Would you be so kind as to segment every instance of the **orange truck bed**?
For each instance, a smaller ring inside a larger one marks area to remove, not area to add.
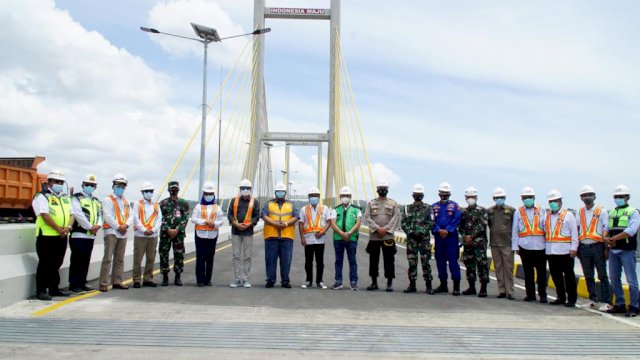
[[[37,166],[46,159],[40,155],[32,158],[0,158],[0,209],[13,209],[18,210],[30,208],[32,199],[35,193],[41,191],[41,183],[46,180],[46,175],[38,174],[37,170]]]

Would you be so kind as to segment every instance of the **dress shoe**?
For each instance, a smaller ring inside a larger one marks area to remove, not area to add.
[[[152,287],[154,288],[158,286],[155,282],[151,281],[146,281],[142,283],[142,286],[145,287]]]
[[[136,288],[141,288],[141,286],[140,282],[134,282],[133,287]]]
[[[539,301],[540,301],[540,303],[544,304],[548,303],[548,301],[546,297],[541,297]]]
[[[113,290],[114,289],[127,290],[129,289],[129,287],[128,285],[120,284],[116,284],[112,285]]]
[[[108,286],[104,285],[100,285],[99,287],[99,291],[103,292],[107,292],[108,290]]]
[[[533,298],[531,298],[527,296],[526,295],[523,299],[523,301],[528,302],[530,302],[535,301],[535,297]]]
[[[575,303],[570,302],[566,302],[568,303],[565,303],[565,307],[572,308],[570,307],[574,307],[576,306]]]
[[[267,288],[272,288],[274,287],[274,283],[272,282],[267,282],[265,286]]]
[[[197,287],[204,287],[204,284],[203,283],[199,283],[198,282]]]
[[[49,295],[52,296],[63,297],[67,297],[71,294],[70,293],[60,289],[56,289],[58,290],[50,291],[49,290]]]
[[[507,294],[505,293],[501,293],[496,297],[500,299],[501,298],[506,298],[507,296]]]
[[[204,284],[206,285],[204,286],[212,287],[212,282],[208,282]]]
[[[292,288],[292,285],[288,282],[286,283],[282,283],[281,286],[282,288],[286,288],[288,289]]]
[[[515,300],[515,297],[513,295],[509,294],[506,296],[508,300]]]
[[[41,292],[36,295],[37,299],[44,301],[51,301],[52,299],[52,297],[48,294],[45,292]]]
[[[564,305],[566,301],[565,300],[557,299],[555,300],[554,300],[548,303],[551,305]]]

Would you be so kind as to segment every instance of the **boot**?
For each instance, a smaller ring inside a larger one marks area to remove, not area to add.
[[[435,292],[432,287],[432,281],[426,281],[426,293],[430,295],[433,295]]]
[[[366,288],[369,291],[378,290],[379,288],[377,282],[377,277],[372,277],[372,284]]]
[[[174,284],[177,286],[183,286],[182,282],[180,278],[180,274],[178,273],[176,273],[175,276]]]
[[[161,286],[165,287],[168,286],[169,278],[168,273],[164,272],[165,273],[162,273],[163,278],[161,284]]]
[[[453,280],[454,286],[454,288],[452,294],[454,296],[459,296],[460,294],[460,280]]]
[[[387,292],[392,292],[394,291],[392,285],[393,280],[392,279],[388,279],[387,282],[387,286],[385,290]]]
[[[434,290],[434,293],[448,293],[448,286],[446,281],[442,281],[439,286],[439,287]]]
[[[475,286],[475,281],[473,281],[469,280],[469,288],[462,292],[462,295],[473,295],[477,294]]]
[[[416,286],[416,281],[414,280],[410,280],[410,284],[408,288],[403,291],[405,293],[415,293],[417,291]]]
[[[480,290],[478,294],[478,297],[487,297],[487,282],[485,281],[481,281],[481,286]]]

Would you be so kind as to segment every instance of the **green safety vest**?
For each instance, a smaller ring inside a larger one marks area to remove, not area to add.
[[[80,203],[83,212],[86,217],[89,221],[92,226],[97,225],[101,217],[102,211],[102,206],[100,200],[92,197],[88,197],[82,193],[78,193],[73,196],[76,197]],[[72,232],[85,232],[89,233],[90,231],[81,227],[76,221],[73,226]]]
[[[335,209],[336,213],[336,226],[344,232],[351,230],[357,221],[359,209],[351,204],[346,210],[341,204]],[[355,231],[350,237],[350,241],[358,241],[359,231]],[[334,231],[333,240],[343,240],[341,236]]]
[[[69,197],[65,195],[59,197],[51,193],[44,193],[43,195],[47,198],[49,205],[49,214],[55,223],[60,227],[67,227],[70,221],[70,214],[71,206]],[[45,236],[59,236],[58,232],[52,227],[47,224],[39,213],[38,216],[36,222],[36,236],[42,235]]]
[[[609,230],[617,230],[622,231],[628,227],[629,220],[631,216],[636,209],[632,207],[627,205],[626,207],[618,208],[613,209],[609,211]]]

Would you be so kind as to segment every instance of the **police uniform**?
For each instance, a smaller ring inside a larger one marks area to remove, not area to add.
[[[458,204],[450,199],[445,202],[437,202],[432,205],[435,223],[432,232],[435,238],[435,255],[438,271],[438,276],[441,282],[441,287],[446,288],[448,276],[447,271],[447,264],[451,273],[451,277],[454,282],[454,290],[456,283],[459,285],[461,277],[460,270],[460,266],[458,262],[459,255],[458,234],[458,229],[461,218],[461,212]],[[438,232],[441,228],[448,232],[447,236],[443,238]]]
[[[397,251],[394,237],[394,233],[400,224],[401,218],[400,212],[396,201],[386,198],[377,198],[369,201],[365,213],[365,218],[370,231],[369,240],[367,247],[367,251],[370,255],[370,259],[369,274],[377,287],[377,279],[379,275],[379,263],[380,253],[382,250],[384,267],[384,273],[389,285],[395,277],[395,271],[394,256]],[[381,237],[375,231],[382,227],[387,233]]]
[[[189,220],[189,206],[185,199],[179,198],[175,200],[170,197],[162,200],[159,205],[162,213],[162,223],[160,233],[160,242],[159,246],[160,262],[160,269],[163,275],[163,281],[162,285],[166,286],[166,278],[169,272],[169,251],[173,248],[175,281],[176,285],[181,285],[180,275],[183,271],[184,267],[184,256],[185,248],[184,243],[186,227]],[[179,183],[176,181],[169,181],[168,186],[169,190],[179,190]],[[170,238],[168,234],[168,229],[177,229],[176,237]]]
[[[463,251],[463,261],[467,269],[466,275],[470,288],[467,294],[475,293],[475,282],[477,278],[482,285],[481,294],[486,296],[486,284],[489,283],[489,265],[487,257],[487,228],[488,214],[486,208],[476,205],[466,207],[461,213],[460,232],[463,238],[468,236],[471,237],[471,243],[464,242]]]
[[[432,282],[433,278],[430,263],[431,255],[431,231],[434,225],[433,215],[431,205],[422,203],[406,205],[404,215],[401,221],[401,226],[406,235],[406,254],[408,262],[408,277],[414,289],[417,276],[418,263],[420,262],[422,266],[422,274],[428,291],[432,289]]]

